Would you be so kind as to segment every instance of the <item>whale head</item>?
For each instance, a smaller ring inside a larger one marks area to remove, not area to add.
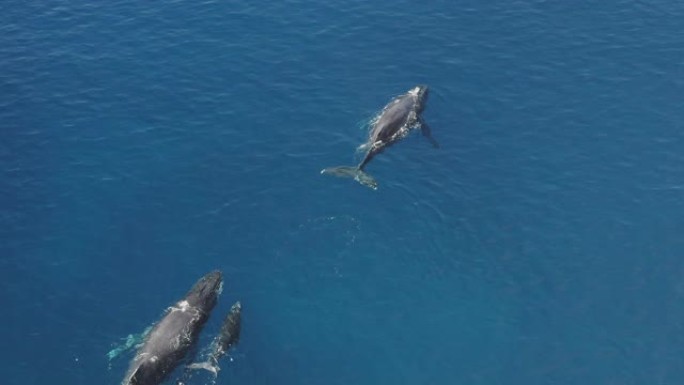
[[[428,99],[429,95],[429,89],[427,85],[418,85],[408,92],[416,98],[416,109],[417,113],[421,113],[424,109]]]
[[[222,285],[222,275],[219,270],[208,273],[195,283],[195,284],[186,295],[185,299],[190,306],[196,307],[206,313],[210,312],[216,304],[217,298],[221,291]]]

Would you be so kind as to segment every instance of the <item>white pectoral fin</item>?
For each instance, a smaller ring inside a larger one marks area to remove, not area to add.
[[[130,350],[136,349],[142,346],[154,325],[151,325],[145,329],[142,333],[136,334],[130,334],[122,339],[121,343],[114,345],[114,348],[107,353],[108,360],[110,361],[114,359],[123,353]]]

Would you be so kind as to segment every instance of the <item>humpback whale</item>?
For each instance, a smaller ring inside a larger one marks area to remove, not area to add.
[[[220,331],[211,344],[206,361],[192,364],[187,367],[190,369],[204,369],[210,371],[216,376],[220,368],[218,364],[219,359],[233,346],[238,343],[241,329],[241,304],[238,300],[231,308],[229,312],[224,319]]]
[[[143,343],[136,353],[124,378],[121,385],[159,385],[176,368],[196,340],[210,313],[216,304],[222,285],[222,275],[220,271],[212,271],[197,281],[184,298],[169,308],[162,318],[147,335]]]
[[[392,99],[371,122],[367,141],[358,148],[367,150],[364,157],[358,166],[339,166],[322,169],[321,174],[328,174],[343,177],[350,177],[364,185],[376,190],[378,185],[375,179],[364,171],[367,164],[376,156],[392,145],[404,138],[413,130],[419,129],[435,148],[439,147],[438,143],[432,136],[430,128],[425,122],[421,116],[428,98],[428,87],[424,85],[418,85],[407,92]]]
[[[241,304],[239,301],[232,305],[228,314],[225,318],[220,331],[214,342],[213,349],[210,357],[216,365],[219,358],[225,354],[230,347],[238,343],[241,330]]]

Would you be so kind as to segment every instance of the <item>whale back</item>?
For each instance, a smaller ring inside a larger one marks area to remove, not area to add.
[[[428,87],[424,85],[418,85],[404,94],[398,96],[394,98],[387,104],[373,121],[369,135],[369,144],[375,143],[381,141],[387,144],[395,134],[405,126],[413,124],[424,109],[429,94]]]
[[[386,142],[407,123],[408,118],[413,110],[414,104],[413,97],[409,95],[401,95],[390,102],[382,111],[380,115],[376,120],[371,130],[370,136],[371,142],[381,141]]]

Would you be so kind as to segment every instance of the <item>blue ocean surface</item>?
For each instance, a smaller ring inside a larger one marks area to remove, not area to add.
[[[134,351],[109,360],[106,353],[157,321],[203,274],[218,268],[225,276],[224,290],[200,340],[199,349],[212,339],[232,302],[242,302],[242,333],[239,344],[222,361],[216,384],[470,384],[649,384],[683,384],[684,380],[684,2],[672,1],[545,1],[541,0],[311,1],[24,1],[8,0],[0,13],[0,368],[3,384],[120,384]],[[429,84],[431,93],[424,116],[441,148],[436,150],[417,133],[379,155],[365,170],[380,182],[377,192],[349,180],[319,174],[323,167],[357,164],[356,147],[366,139],[366,123],[392,98],[419,84]],[[211,378],[197,375],[187,385],[212,383]]]

